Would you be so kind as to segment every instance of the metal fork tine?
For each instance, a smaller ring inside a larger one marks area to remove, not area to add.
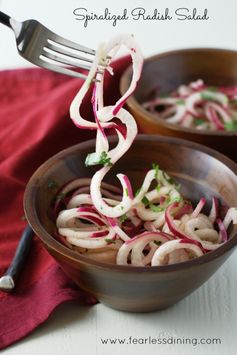
[[[75,63],[77,62],[73,61],[66,57],[62,58],[43,49],[42,53],[41,51],[41,56],[45,57],[54,61],[57,62],[68,65],[76,67],[90,71],[90,67],[91,66],[80,63]],[[103,72],[102,71],[98,71],[98,73],[103,74]]]
[[[28,61],[34,64],[57,72],[76,77],[86,79],[86,75],[73,70],[75,68],[90,70],[96,51],[92,49],[69,40],[65,39],[53,32],[36,20],[28,20],[20,22],[3,13],[0,10],[0,22],[12,29],[15,34],[17,47],[19,54]],[[109,66],[111,57],[107,56],[106,58],[101,59],[101,63],[99,63],[97,73],[99,74],[103,74],[105,69]],[[66,64],[70,68],[64,68],[61,64]],[[93,80],[100,82],[99,78]]]
[[[73,58],[80,60],[86,61],[87,62],[91,63],[94,61],[90,58],[88,58],[84,56],[81,56],[63,49],[57,46],[55,46],[53,42],[48,42],[46,46],[44,48],[50,49],[51,50],[59,54],[66,55]]]
[[[86,53],[90,54],[91,55],[95,55],[96,53],[96,51],[92,49],[85,46],[80,45],[72,41],[65,39],[60,36],[56,35],[55,33],[51,32],[52,37],[51,38],[49,37],[48,39],[56,44],[56,45],[59,44],[67,47],[73,49]]]
[[[78,67],[82,69],[90,70],[90,66],[89,65],[81,64],[81,63],[79,64],[70,60],[70,58],[63,57],[63,58],[49,52],[44,49],[43,49],[41,53],[41,55],[47,58],[60,63],[72,66]]]
[[[39,65],[44,68],[60,73],[70,76],[80,78],[84,80],[88,77],[87,76],[83,74],[73,70],[57,65],[50,63],[49,62],[44,60],[44,57],[42,56],[38,64]],[[96,79],[93,80],[96,82],[100,82],[100,80]]]

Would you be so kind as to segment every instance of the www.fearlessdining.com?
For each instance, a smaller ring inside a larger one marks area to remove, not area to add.
[[[129,336],[131,337],[121,338],[100,338],[101,344],[106,345],[190,345],[194,346],[203,345],[221,345],[222,341],[220,338],[198,338],[193,337],[191,338],[169,337],[163,338],[165,337],[135,337]]]

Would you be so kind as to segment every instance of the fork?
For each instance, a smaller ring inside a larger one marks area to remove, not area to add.
[[[17,48],[19,53],[23,58],[36,65],[47,69],[71,76],[86,79],[86,75],[73,70],[73,68],[80,68],[86,70],[90,70],[90,66],[93,61],[93,56],[95,56],[95,50],[81,45],[66,39],[54,33],[39,22],[35,20],[27,20],[23,22],[20,22],[14,19],[2,12],[0,12],[0,23],[12,29],[15,35]],[[100,64],[98,72],[102,74],[107,65],[110,58],[106,57]],[[62,64],[70,66],[70,68],[63,67]],[[94,80],[98,81],[100,80],[96,79]]]
[[[12,18],[6,14],[0,11],[0,23],[12,29],[15,35],[17,48],[19,53],[23,58],[36,65],[47,69],[71,76],[86,79],[86,75],[73,70],[73,68],[80,68],[86,70],[90,70],[90,66],[96,53],[95,50],[89,48],[73,42],[58,35],[48,29],[36,20],[28,20],[20,22]],[[0,279],[0,291],[9,292],[13,290],[26,258],[29,253],[34,233],[28,225],[24,230],[11,264],[4,275]],[[110,57],[106,57],[103,62],[100,63],[100,67],[98,73],[102,73],[109,63]],[[61,67],[62,63],[71,67],[69,68]],[[99,81],[97,78],[95,81]]]

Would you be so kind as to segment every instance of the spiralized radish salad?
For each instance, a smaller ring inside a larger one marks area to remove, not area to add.
[[[151,94],[152,98],[143,103],[143,107],[157,117],[164,120],[169,123],[177,124],[183,127],[192,128],[199,130],[224,131],[231,132],[237,132],[237,86],[223,87],[219,86],[208,86],[200,79],[187,85],[181,85],[174,91],[167,95],[159,95],[159,91]]]
[[[218,201],[214,196],[210,210],[204,214],[203,209],[207,203],[203,197],[195,208],[180,194],[180,188],[167,173],[154,164],[146,174],[139,190],[134,193],[129,178],[122,173],[116,175],[122,187],[115,186],[104,182],[104,178],[113,166],[129,149],[137,134],[137,125],[132,115],[123,107],[127,99],[134,91],[141,74],[143,62],[143,58],[140,50],[132,35],[121,35],[108,43],[102,44],[98,48],[93,65],[86,80],[71,104],[70,111],[71,118],[76,126],[82,129],[96,130],[96,140],[95,151],[88,155],[85,162],[87,166],[100,165],[101,167],[92,178],[81,178],[68,182],[58,193],[54,207],[54,211],[57,216],[56,221],[58,238],[67,246],[96,260],[120,265],[143,266],[157,266],[178,263],[198,257],[217,248],[227,241],[228,237],[227,231],[231,223],[237,224],[237,208],[229,208],[224,218],[220,219]],[[103,89],[104,73],[99,70],[103,64],[107,63],[107,70],[112,76],[113,72],[110,64],[120,47],[126,47],[132,58],[133,73],[130,86],[125,94],[113,105],[105,106],[103,100]],[[81,116],[81,107],[84,98],[91,86],[93,86],[92,102],[95,119],[94,123]],[[107,136],[107,129],[115,129],[118,138],[116,147],[111,148]]]

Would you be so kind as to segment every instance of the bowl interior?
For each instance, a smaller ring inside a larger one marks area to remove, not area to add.
[[[160,94],[166,94],[172,91],[182,84],[187,84],[198,79],[203,79],[207,85],[214,86],[233,85],[237,83],[237,52],[229,50],[213,49],[203,48],[205,49],[190,49],[167,52],[147,59],[144,64],[142,75],[134,95],[136,99],[139,103],[146,101],[154,90],[160,89]]]
[[[141,186],[143,180],[146,172],[150,169],[153,163],[158,163],[160,167],[182,184],[181,192],[187,198],[196,203],[203,196],[208,200],[210,208],[212,195],[218,197],[221,201],[223,205],[233,206],[237,206],[237,167],[232,161],[213,150],[190,142],[170,137],[148,136],[143,135],[138,138],[127,153],[118,162],[111,170],[105,181],[118,185],[118,181],[115,175],[121,172],[125,174],[130,178],[134,191]],[[53,237],[55,230],[55,225],[51,211],[51,205],[56,193],[55,187],[60,187],[71,180],[80,177],[91,177],[93,173],[98,168],[91,168],[85,167],[84,162],[87,154],[93,151],[95,142],[93,141],[88,141],[69,148],[57,154],[42,165],[35,173],[29,182],[26,189],[24,202],[26,215],[29,222],[35,231],[47,246],[57,248],[57,244]],[[70,255],[74,255],[75,259],[79,256],[74,252],[70,251]],[[234,228],[232,235],[237,231]],[[67,249],[63,247],[65,254]],[[114,142],[113,137],[110,141]]]

